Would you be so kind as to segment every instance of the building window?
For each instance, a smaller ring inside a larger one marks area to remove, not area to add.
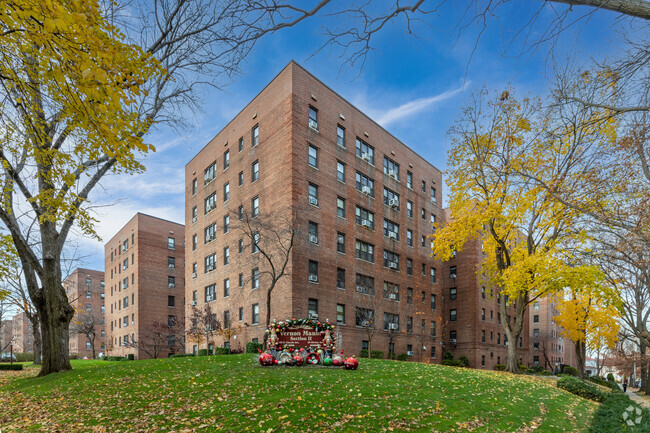
[[[175,288],[175,277],[171,276],[168,276],[168,287],[171,288]]]
[[[216,208],[216,193],[213,192],[212,194],[204,199],[204,214],[207,214]]]
[[[337,325],[341,325],[345,324],[345,305],[341,304],[337,304]]]
[[[91,311],[92,307],[91,308],[91,304],[86,304],[86,311]]]
[[[425,208],[421,208],[421,219],[424,220],[426,219],[426,210]]]
[[[175,239],[171,237],[169,237],[168,240],[168,249],[174,250],[175,248]]]
[[[455,287],[451,288],[450,289],[450,300],[455,300],[457,297],[457,288]]]
[[[224,280],[224,297],[229,297],[230,293],[229,294],[230,284],[229,280],[228,278]]]
[[[356,189],[361,192],[372,197],[376,196],[375,195],[374,186],[374,180],[356,171]]]
[[[367,210],[358,206],[357,205],[355,215],[356,213],[356,224],[360,225],[367,228],[374,230],[374,213]]]
[[[216,176],[216,162],[213,162],[210,166],[205,169],[204,174],[204,184],[207,184],[214,180]]]
[[[318,130],[318,110],[310,105],[309,108],[309,127],[315,130]]]
[[[432,203],[437,203],[436,193],[436,189],[433,187],[431,187],[430,190],[430,199]]]
[[[345,254],[345,234],[338,231],[337,236],[337,252]]]
[[[318,224],[311,221],[309,221],[308,224],[308,236],[309,242],[314,244],[318,244]]]
[[[534,304],[534,310],[539,310],[539,301],[535,301]]]
[[[486,320],[486,312],[485,308],[482,308],[481,311],[481,320],[484,321]]]
[[[198,295],[197,290],[194,290],[192,293],[192,305],[196,305],[198,299]]]
[[[224,218],[224,229],[223,227],[224,233],[228,233],[229,231],[229,224],[230,218],[229,220],[229,215],[225,215]]]
[[[229,182],[228,182],[224,184],[223,189],[223,196],[224,194],[223,201],[225,202],[229,200],[229,193],[230,191]]]
[[[341,268],[337,268],[337,289],[340,289],[345,290],[345,269]]]
[[[224,250],[224,265],[228,265],[229,263],[229,259],[230,255],[229,252],[229,247],[225,247]]]
[[[197,220],[198,214],[198,209],[195,205],[192,209],[192,221],[194,224]]]
[[[345,149],[346,145],[345,134],[345,129],[341,125],[337,125],[337,144]]]
[[[258,324],[259,322],[259,303],[258,305],[257,303],[252,305],[252,320],[251,318],[252,324]]]
[[[396,284],[384,281],[384,298],[390,300],[399,301],[399,286]]]
[[[240,171],[238,175],[238,184],[239,186],[243,186],[244,180],[244,175],[243,171]]]
[[[123,284],[123,289],[127,289],[129,285],[129,280],[127,276],[125,279],[124,277]]]
[[[533,323],[539,323],[539,315],[534,315],[533,318]]]
[[[198,238],[197,234],[193,234],[192,239],[192,250],[195,251],[196,251],[198,242]]]
[[[384,220],[384,236],[385,236],[391,239],[398,240],[399,240],[399,225],[396,223],[392,221],[385,219]]]
[[[413,246],[413,231],[409,229],[407,229],[407,238],[406,240],[407,246]]]
[[[244,140],[242,136],[239,140],[238,145],[238,150],[239,152],[243,151],[244,145]]]
[[[413,332],[413,318],[409,316],[408,318],[407,316],[407,333],[409,333],[409,334]],[[407,350],[410,352],[412,351],[412,348]],[[407,345],[410,346],[412,345]]]
[[[399,329],[399,315],[390,313],[384,313],[384,330],[394,331],[398,331]]]
[[[430,270],[430,279],[431,283],[436,283],[436,272],[435,268],[431,267]]]
[[[365,327],[372,327],[374,315],[374,311],[371,309],[356,307],[355,314],[355,322],[356,326]],[[367,351],[367,340],[365,347]]]
[[[411,172],[409,171],[407,171],[407,188],[408,188],[412,190],[413,188],[413,176]]]
[[[482,299],[486,299],[486,291],[485,287],[482,287],[481,290],[481,295]]]
[[[241,289],[244,285],[244,278],[243,273],[239,273],[238,280],[239,286]]]
[[[337,197],[337,216],[341,218],[345,218],[345,199],[341,198],[342,197]]]
[[[432,294],[430,298],[430,308],[431,310],[435,310],[436,308],[436,295]]]
[[[412,202],[407,200],[407,215],[409,218],[413,218],[413,204]]]
[[[252,285],[252,289],[258,289],[259,287],[260,282],[259,277],[259,269],[257,268],[253,268],[252,271],[252,279],[251,277]]]
[[[225,170],[229,168],[230,159],[229,150],[226,150],[224,153],[223,169]]]
[[[450,279],[456,279],[457,275],[456,268],[456,266],[450,266],[449,271],[450,269]]]
[[[421,186],[422,192],[426,192],[426,183],[423,179],[421,182]]]
[[[308,312],[309,318],[314,319],[318,319],[318,300],[313,298],[309,298],[308,301]]]
[[[340,161],[337,161],[337,180],[343,183],[345,183],[345,164]]]
[[[252,134],[251,147],[254,147],[258,145],[259,143],[259,125],[255,125],[252,129]]]
[[[311,205],[318,206],[318,186],[314,184],[310,183],[309,182],[308,190],[309,200],[309,204]]]
[[[193,196],[196,195],[197,191],[198,183],[196,178],[195,177],[192,181],[192,194]]]
[[[215,240],[216,238],[216,223],[212,223],[212,224],[205,228],[204,231],[204,243],[207,244]]]
[[[308,161],[309,165],[315,168],[318,168],[318,149],[315,147],[309,144],[308,149]]]
[[[318,262],[311,260],[309,260],[308,265],[309,281],[314,283],[318,282]]]
[[[168,307],[175,307],[175,296],[170,295],[169,297],[168,295]]]
[[[86,299],[90,299],[91,297],[91,292],[92,291],[88,290],[86,292]]]
[[[252,170],[251,174],[252,178],[252,182],[254,182],[258,180],[259,178],[259,161],[256,161],[252,163]]]
[[[259,197],[254,197],[252,200],[251,205],[252,203],[251,214],[252,218],[257,218],[255,217],[259,216]]]
[[[198,269],[198,265],[197,262],[194,262],[192,265],[192,278],[197,278]]]
[[[374,245],[358,240],[356,240],[356,258],[364,260],[369,262],[374,263]]]
[[[216,298],[216,284],[212,284],[205,287],[205,302],[210,302],[215,300]]]
[[[398,164],[394,161],[386,156],[384,158],[384,174],[385,174],[397,180],[399,180],[399,164]]]
[[[409,258],[407,258],[406,263],[406,267],[407,275],[413,275],[413,260]]]
[[[243,321],[243,307],[239,307],[238,313],[238,317],[239,321]]]
[[[204,272],[207,273],[215,270],[216,268],[216,255],[217,254],[213,253],[204,258],[205,270]]]
[[[260,236],[258,232],[254,232],[253,234],[251,250],[252,250],[252,254],[259,252],[259,246]]]
[[[539,337],[539,329],[537,328],[536,327],[533,331],[533,336],[535,337]]]
[[[456,321],[457,319],[457,310],[455,309],[451,309],[450,312],[450,321]]]
[[[242,220],[244,217],[244,209],[243,205],[239,205],[238,210],[238,220]]]
[[[230,312],[227,310],[225,311],[224,312],[223,327],[224,329],[228,329],[230,326]]]
[[[357,137],[356,142],[356,155],[360,158],[368,162],[374,166],[374,148]]]
[[[398,270],[399,268],[399,255],[396,253],[388,250],[384,250],[383,255],[384,263],[383,261],[384,267],[387,267],[391,269]]]
[[[374,278],[370,276],[360,274],[356,274],[356,291],[363,294],[374,295]]]

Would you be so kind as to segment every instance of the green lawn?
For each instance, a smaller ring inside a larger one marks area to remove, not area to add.
[[[434,365],[362,359],[358,371],[348,371],[336,368],[300,367],[260,367],[252,354],[125,362],[73,361],[74,371],[39,378],[33,377],[38,370],[31,368],[23,372],[0,372],[0,429],[2,433],[38,431],[49,432],[208,432],[215,431],[238,432],[248,431],[259,432],[296,431],[301,432],[340,431],[503,432],[586,432],[596,404],[556,388],[554,382],[544,379]]]

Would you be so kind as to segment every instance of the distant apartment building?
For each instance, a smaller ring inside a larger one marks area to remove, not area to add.
[[[22,353],[33,352],[33,331],[31,323],[24,312],[23,313],[19,313],[13,316],[12,320],[13,346],[13,351]]]
[[[295,62],[291,62],[220,132],[186,165],[186,317],[209,302],[224,326],[237,329],[229,342],[234,350],[242,350],[247,341],[264,339],[267,308],[268,267],[254,242],[248,242],[237,227],[244,213],[252,218],[279,218],[292,223],[298,231],[288,264],[289,275],[279,281],[270,302],[271,319],[312,318],[338,324],[346,353],[357,354],[363,349],[410,355],[414,359],[439,362],[441,275],[442,264],[430,257],[430,244],[426,236],[432,232],[430,223],[442,218],[442,173]],[[201,344],[187,342],[187,351],[197,350]],[[369,323],[376,327],[373,337],[369,336]]]
[[[164,325],[182,326],[185,306],[184,244],[185,234],[183,225],[144,214],[138,213],[105,245],[106,316],[107,351],[110,356],[127,356],[132,353],[136,359],[152,358],[153,351],[147,350],[154,328]],[[170,334],[167,346],[156,353],[158,357],[166,357],[176,351],[176,344]]]
[[[93,353],[91,341],[86,335],[94,330],[95,337],[94,341],[95,355],[105,351],[106,347],[105,304],[105,293],[104,272],[89,269],[77,268],[63,283],[68,300],[75,310],[75,314],[69,328],[69,352],[80,357],[92,357]]]
[[[483,259],[482,245],[480,239],[469,239],[462,248],[448,262],[444,262],[441,278],[443,282],[442,307],[443,346],[445,350],[449,350],[455,357],[465,356],[469,358],[471,368],[492,369],[497,365],[506,363],[508,344],[517,344],[518,363],[525,364],[528,359],[529,345],[528,312],[525,313],[524,326],[519,341],[514,342],[508,341],[501,322],[505,320],[514,323],[514,304],[510,304],[507,309],[508,313],[504,318],[500,311],[501,304],[508,301],[505,296],[501,296],[498,291],[486,284],[481,276],[480,266]]]
[[[529,325],[531,332],[529,365],[539,365],[552,372],[560,369],[562,364],[576,367],[577,363],[574,344],[571,340],[563,337],[562,332],[562,328],[555,323],[553,319],[558,315],[557,306],[553,296],[551,295],[535,300],[530,306],[529,317]]]
[[[13,338],[13,321],[10,319],[6,320],[3,320],[1,325],[0,336],[0,353],[10,350],[10,344]]]

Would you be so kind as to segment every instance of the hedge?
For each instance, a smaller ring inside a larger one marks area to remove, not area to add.
[[[601,402],[605,395],[602,391],[592,384],[575,377],[567,375],[558,380],[557,387],[565,390],[574,394],[594,401]]]
[[[0,370],[23,370],[23,364],[0,364]]]
[[[564,366],[561,373],[564,374],[577,377],[579,376],[579,373],[577,369],[573,367],[569,366]]]
[[[400,361],[407,361],[409,359],[409,355],[405,353],[402,353],[398,355],[397,359]]]
[[[229,355],[231,352],[229,348],[226,348],[218,347],[214,349],[215,355]]]
[[[650,409],[642,408],[635,403],[625,394],[622,391],[618,390],[605,395],[601,404],[595,414],[590,428],[589,433],[617,433],[621,432],[632,433],[650,433]],[[628,414],[627,419],[632,421],[632,426],[625,424],[623,415],[626,411]],[[641,418],[640,423],[636,423],[637,417]],[[638,415],[637,409],[641,409],[641,415]],[[627,410],[632,407],[632,411]]]
[[[14,354],[16,358],[16,362],[33,362],[34,360],[34,354],[33,352],[29,352],[25,353],[17,352],[19,353],[14,353]]]
[[[461,360],[453,360],[445,359],[441,361],[442,366],[443,365],[450,366],[462,367],[466,367],[465,363]]]
[[[374,359],[383,359],[384,357],[384,352],[382,351],[375,350],[371,351],[370,357]]]
[[[188,357],[192,357],[197,356],[191,353],[180,353],[178,354],[173,354],[168,357],[171,358],[177,358]]]
[[[359,357],[362,358],[368,358],[368,350],[366,349],[362,349],[360,352],[360,353]]]
[[[246,345],[246,353],[259,353],[259,350],[261,350],[263,345],[257,342],[248,342]]]
[[[600,377],[596,376],[591,376],[593,377],[588,377],[586,380],[590,381],[613,390],[618,390],[620,389],[618,385],[614,382],[610,382]]]

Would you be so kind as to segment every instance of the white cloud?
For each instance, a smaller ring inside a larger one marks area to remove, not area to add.
[[[436,104],[444,101],[465,90],[471,83],[468,79],[458,88],[451,90],[449,90],[437,95],[425,98],[420,98],[403,104],[395,108],[391,108],[383,113],[379,113],[375,120],[380,124],[385,127],[390,124],[423,111],[430,108]]]

